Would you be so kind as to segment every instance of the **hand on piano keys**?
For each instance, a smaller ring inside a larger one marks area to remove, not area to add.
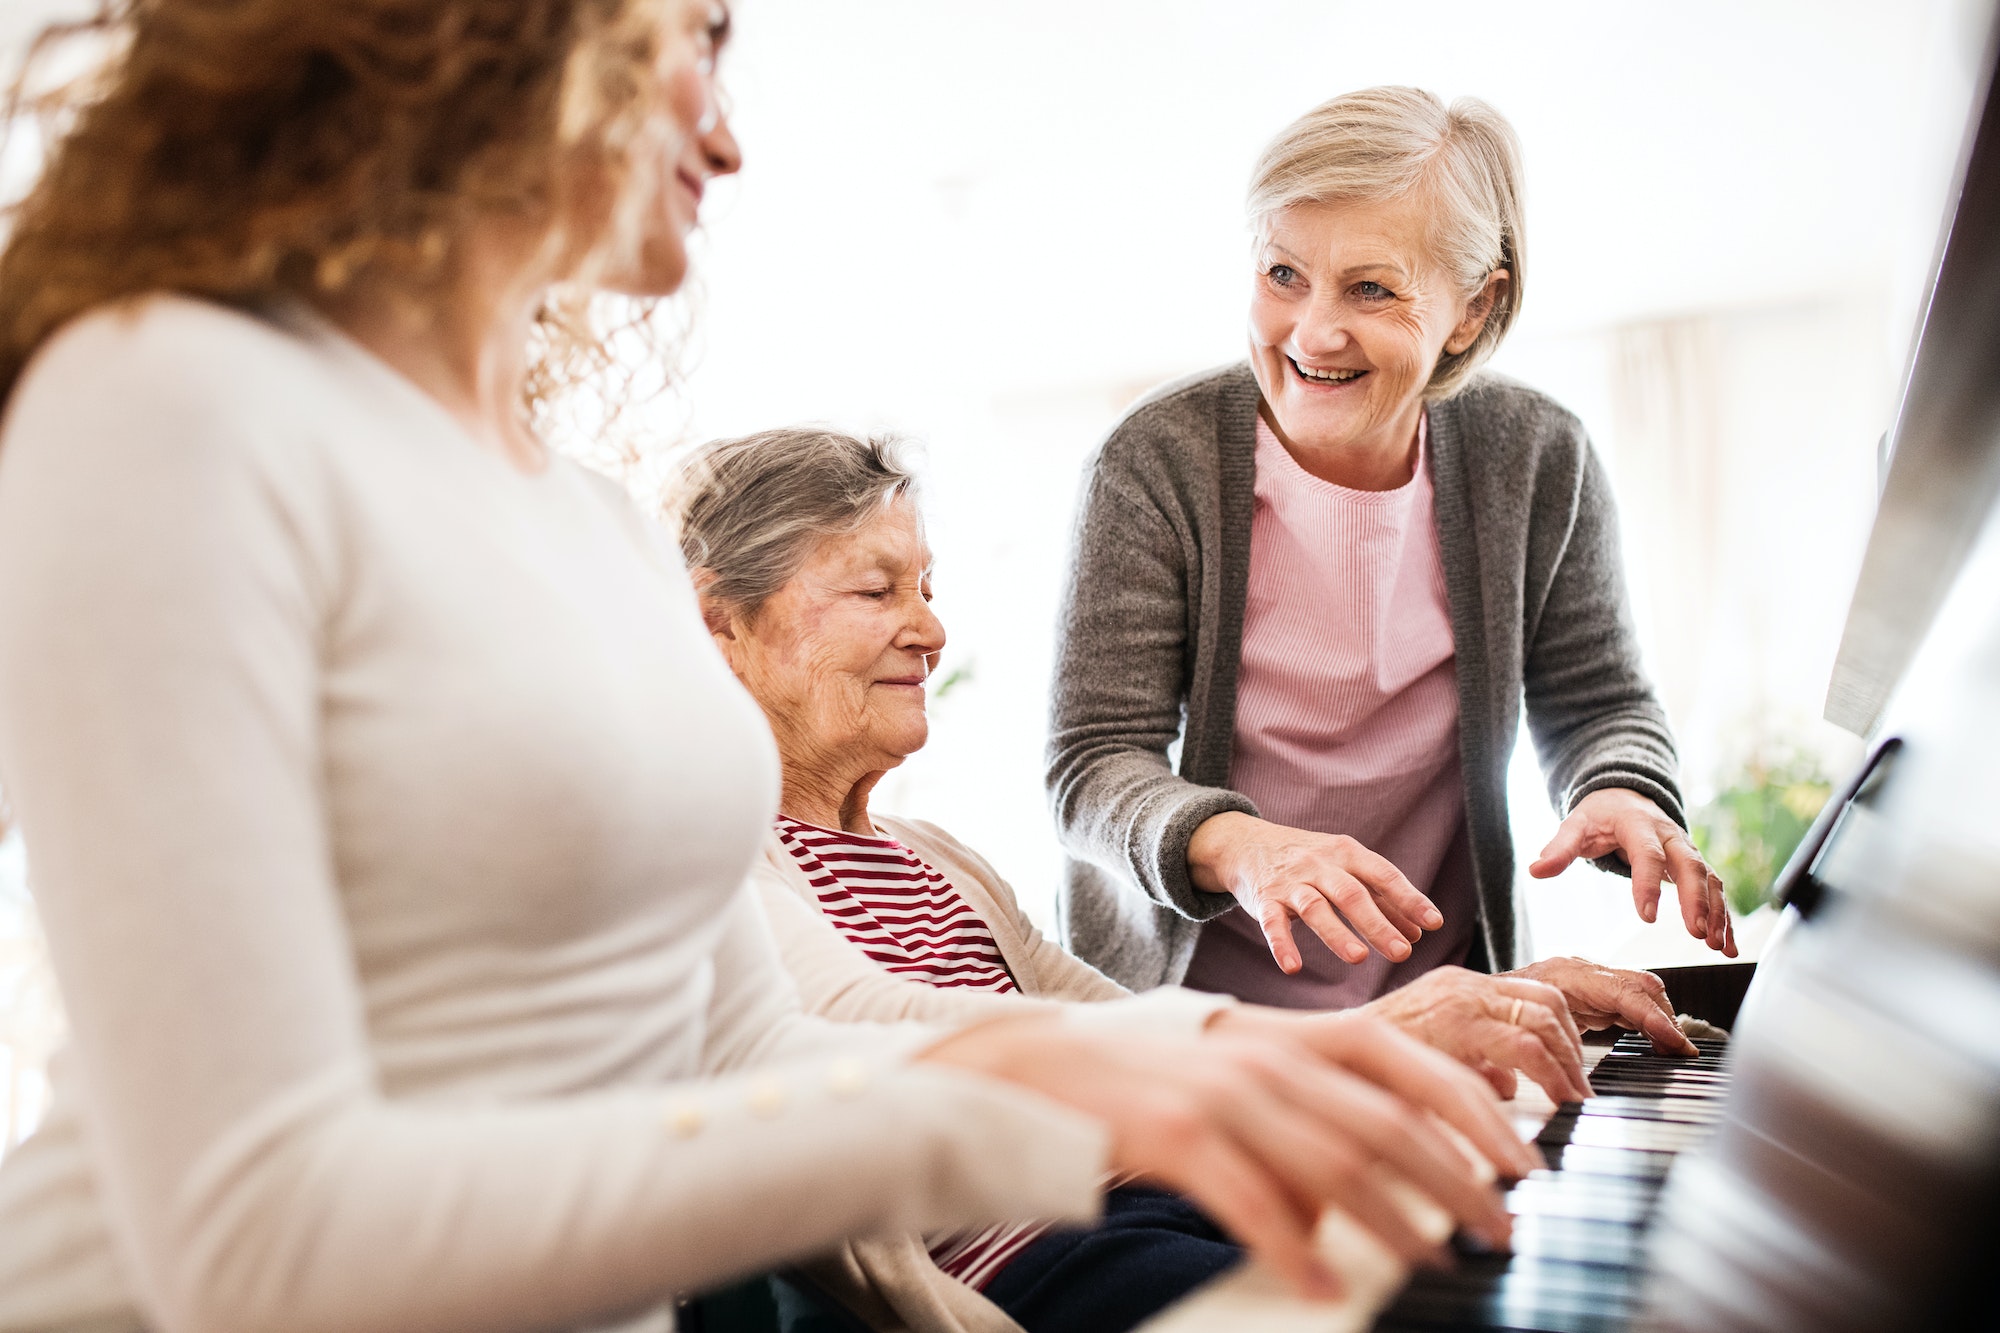
[[[1543,1166],[1513,1187],[1507,1200],[1517,1222],[1510,1252],[1463,1246],[1449,1270],[1416,1272],[1346,1216],[1329,1210],[1316,1238],[1325,1262],[1339,1273],[1347,1289],[1336,1302],[1297,1299],[1274,1275],[1252,1261],[1155,1318],[1140,1333],[1357,1333],[1370,1327],[1386,1333],[1445,1328],[1563,1331],[1624,1329],[1634,1310],[1643,1273],[1643,1240],[1668,1168],[1677,1154],[1701,1143],[1719,1120],[1727,1082],[1723,1043],[1702,1041],[1695,1057],[1659,1056],[1645,1038],[1628,1034],[1614,1047],[1590,1046],[1587,1056],[1598,1095],[1589,1102],[1557,1104],[1531,1084],[1504,1108]],[[1449,1218],[1419,1197],[1403,1196],[1413,1225],[1431,1236],[1449,1234]]]

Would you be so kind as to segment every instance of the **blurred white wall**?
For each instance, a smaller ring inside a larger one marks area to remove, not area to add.
[[[941,821],[990,856],[1051,925],[1058,857],[1040,792],[1043,702],[1065,537],[1081,460],[1132,397],[1152,383],[1240,356],[1248,251],[1238,203],[1252,157],[1280,125],[1327,95],[1386,81],[1487,98],[1514,121],[1525,144],[1530,202],[1526,313],[1496,364],[1570,404],[1603,447],[1620,493],[1641,635],[1675,710],[1696,797],[1760,738],[1793,738],[1842,762],[1851,744],[1816,719],[1872,505],[1875,441],[1888,424],[1984,41],[1987,0],[1679,0],[1675,3],[1354,3],[1342,0],[739,0],[740,41],[724,64],[749,167],[710,200],[688,400],[660,406],[661,420],[697,438],[806,419],[909,432],[929,444],[929,497],[950,660],[973,677],[936,704],[933,745],[887,784],[882,801]],[[1674,927],[1639,930],[1620,884],[1586,869],[1528,894],[1534,947],[1651,964],[1675,959]],[[0,1082],[12,1077],[15,1134],[33,1117],[52,1012],[23,961],[34,956],[17,854],[0,854]],[[1704,424],[1697,449],[1644,405],[1663,371],[1643,350],[1695,347],[1670,382]],[[1525,753],[1513,773],[1518,841],[1532,853],[1555,824]],[[0,0],[0,57],[50,16],[90,7],[82,0]]]

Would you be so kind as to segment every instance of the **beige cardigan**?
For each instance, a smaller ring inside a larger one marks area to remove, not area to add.
[[[940,988],[889,973],[847,940],[819,909],[817,895],[798,863],[772,833],[751,875],[784,957],[809,1013],[845,1022],[920,1021],[934,1023],[960,1022],[1011,1010],[1030,1012],[1062,1008],[1060,1002],[1086,1002],[1063,1010],[1066,1021],[1153,1031],[1198,1031],[1232,999],[1167,987],[1136,996],[1042,934],[1023,911],[1012,889],[986,860],[934,824],[875,815],[877,829],[901,842],[945,875],[987,925],[1022,994],[1013,995]],[[833,1255],[805,1268],[808,1275],[882,1333],[1019,1333],[1020,1327],[992,1302],[937,1268],[919,1236],[851,1241]]]

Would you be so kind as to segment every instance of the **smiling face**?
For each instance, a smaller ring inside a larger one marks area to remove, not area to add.
[[[925,744],[928,733],[925,682],[945,643],[945,631],[929,605],[931,556],[916,505],[900,495],[855,533],[823,541],[796,574],[749,617],[711,615],[711,625],[730,665],[765,711],[778,741],[789,791],[803,775],[816,786],[846,789],[866,775],[894,767]]]
[[[681,30],[670,33],[660,71],[665,103],[674,123],[671,133],[658,135],[662,160],[654,165],[651,196],[642,209],[635,257],[605,274],[602,285],[626,295],[644,297],[667,296],[680,288],[689,268],[687,238],[699,221],[699,208],[708,182],[716,176],[732,174],[742,167],[742,153],[720,105],[716,65],[730,32],[731,13],[725,4],[686,0],[674,8]]]
[[[1489,275],[1486,285],[1469,295],[1427,251],[1427,207],[1416,195],[1386,201],[1294,205],[1271,216],[1257,250],[1250,318],[1251,360],[1273,430],[1310,469],[1314,456],[1408,460],[1424,392],[1442,353],[1462,351],[1476,339],[1505,274]]]

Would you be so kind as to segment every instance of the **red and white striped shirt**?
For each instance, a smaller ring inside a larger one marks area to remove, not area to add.
[[[1019,991],[988,926],[945,876],[897,840],[820,827],[780,815],[775,822],[778,839],[804,872],[823,913],[847,939],[885,970],[934,985],[1007,993]],[[928,1238],[929,1253],[941,1270],[978,1290],[1008,1262],[1047,1230],[1046,1224],[1008,1224]]]

